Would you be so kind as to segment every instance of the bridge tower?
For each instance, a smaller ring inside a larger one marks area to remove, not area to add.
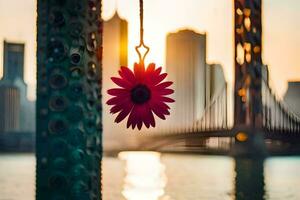
[[[235,38],[235,74],[234,105],[234,123],[235,127],[243,127],[259,129],[262,127],[262,97],[261,93],[262,73],[262,60],[261,56],[262,48],[262,37],[261,12],[261,0],[234,0],[234,8],[235,24],[234,28]]]
[[[234,8],[235,24],[234,28],[235,38],[235,74],[234,105],[234,127],[233,131],[236,136],[236,141],[235,145],[232,149],[232,154],[239,156],[260,156],[264,157],[266,154],[266,150],[263,137],[262,102],[262,60],[261,56],[262,48],[262,35],[261,12],[261,8],[262,0],[234,0]]]
[[[37,25],[37,115],[36,156],[37,160],[36,175],[36,200],[65,200],[69,199],[92,200],[101,199],[101,164],[102,150],[101,87],[102,35],[101,0],[37,0],[37,10],[38,16]]]

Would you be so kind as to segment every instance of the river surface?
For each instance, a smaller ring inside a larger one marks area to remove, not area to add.
[[[234,200],[245,199],[258,200],[262,199],[271,200],[300,200],[300,157],[275,157],[269,158],[263,161],[255,160],[236,160],[230,157],[222,156],[209,156],[174,154],[161,154],[154,152],[121,152],[118,157],[103,157],[103,189],[102,194],[104,200],[203,200]],[[34,200],[35,186],[35,159],[34,154],[0,154],[0,200]]]

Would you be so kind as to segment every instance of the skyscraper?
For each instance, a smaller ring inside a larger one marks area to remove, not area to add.
[[[178,32],[169,34],[167,37],[166,62],[167,72],[169,73],[169,77],[174,83],[175,95],[174,93],[175,104],[171,105],[172,109],[170,120],[168,120],[169,128],[179,131],[190,131],[200,122],[204,115],[205,109],[209,106],[211,101],[219,95],[225,95],[227,91],[227,86],[222,66],[219,64],[206,64],[206,34],[200,34],[190,30],[183,30]]]
[[[111,115],[109,111],[109,107],[106,105],[106,101],[110,98],[106,91],[111,88],[115,87],[113,83],[109,77],[118,76],[118,71],[120,68],[120,66],[127,66],[128,54],[128,25],[126,20],[120,18],[117,11],[112,18],[104,22],[103,37],[103,83],[102,87],[103,101],[103,125],[104,149],[107,150],[118,149],[128,145],[132,140],[129,135],[124,135],[124,132],[126,132],[126,123],[123,122],[119,124],[114,123],[115,116]],[[120,138],[117,141],[116,138]]]
[[[167,36],[166,59],[166,70],[169,74],[170,80],[174,81],[173,87],[175,91],[174,98],[177,101],[172,105],[172,114],[169,121],[172,125],[180,128],[185,127],[192,127],[192,125],[195,121],[200,119],[204,111],[206,103],[205,97],[206,91],[205,83],[206,77],[206,34],[200,34],[190,30],[182,30],[175,33],[171,33]]]
[[[0,81],[0,85],[2,88],[0,92],[4,99],[12,99],[12,93],[7,91],[14,91],[14,93],[18,93],[18,95],[14,95],[14,98],[18,98],[13,100],[10,105],[14,105],[15,107],[14,112],[18,112],[18,114],[13,114],[15,122],[15,124],[18,124],[18,131],[35,132],[35,102],[29,101],[27,98],[27,85],[24,81],[24,59],[25,45],[22,43],[13,43],[4,41],[3,66],[3,77]],[[1,122],[0,123],[6,124],[7,118],[0,118]],[[4,112],[4,108],[0,108],[0,112]]]

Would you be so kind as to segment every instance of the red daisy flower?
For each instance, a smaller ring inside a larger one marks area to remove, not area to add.
[[[170,114],[169,109],[171,108],[165,103],[171,103],[175,100],[165,96],[172,94],[174,90],[167,88],[173,83],[170,81],[162,82],[166,77],[168,73],[161,73],[162,68],[160,67],[156,69],[154,63],[149,64],[146,70],[143,64],[134,63],[134,73],[128,67],[122,67],[119,71],[120,78],[112,77],[112,81],[120,87],[108,90],[107,93],[113,96],[112,98],[107,101],[107,104],[113,106],[110,110],[111,114],[119,113],[114,121],[118,123],[125,119],[129,115],[127,123],[127,128],[132,127],[133,130],[136,126],[140,130],[143,124],[143,122],[148,129],[150,126],[155,127],[155,122],[153,113],[163,120],[166,119],[165,116]]]

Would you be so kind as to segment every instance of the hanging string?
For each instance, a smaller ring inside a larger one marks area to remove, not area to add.
[[[135,47],[137,53],[139,57],[139,60],[140,64],[144,64],[144,61],[146,56],[150,50],[150,48],[144,44],[144,37],[143,20],[143,0],[139,0],[140,14],[139,13],[140,21],[140,43],[139,45]],[[140,51],[138,50],[142,47],[146,49],[146,51],[143,56]]]
[[[144,43],[143,38],[144,31],[143,26],[143,0],[139,0],[140,8],[140,17],[139,15],[140,19],[140,44],[143,44]]]

